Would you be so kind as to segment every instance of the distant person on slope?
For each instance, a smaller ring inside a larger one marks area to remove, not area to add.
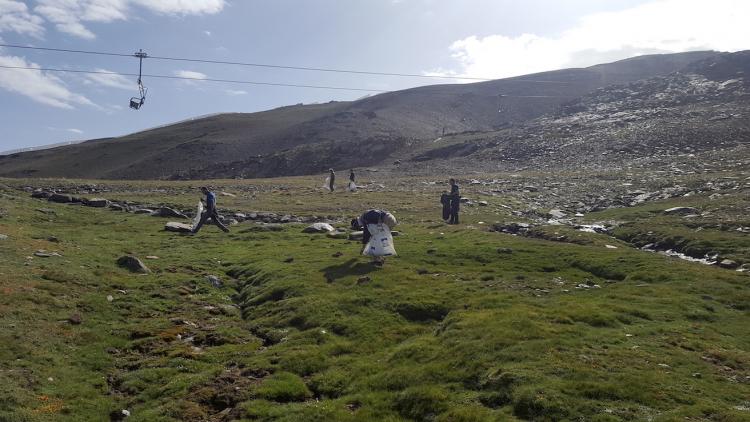
[[[445,222],[449,221],[451,213],[451,199],[448,191],[443,191],[440,198],[440,202],[442,205],[442,218]]]
[[[362,245],[368,245],[372,239],[372,235],[368,226],[373,225],[383,225],[387,228],[389,237],[390,237],[390,231],[398,224],[396,218],[389,212],[375,209],[371,209],[364,212],[360,217],[356,218],[351,221],[351,228],[354,230],[363,230]],[[384,262],[384,255],[372,255],[369,251],[365,250],[363,253],[373,256],[375,263],[382,265]],[[388,247],[394,251],[391,255],[396,254],[391,243]]]
[[[205,209],[202,214],[198,223],[192,230],[192,234],[196,234],[210,217],[213,223],[225,232],[229,232],[229,230],[221,221],[216,209],[216,195],[206,187],[201,187],[201,192],[206,195],[205,202]]]
[[[348,190],[351,192],[356,192],[357,188],[355,181],[355,174],[353,170],[354,169],[350,169],[349,180]]]
[[[333,169],[331,167],[329,170],[328,183],[328,187],[330,192],[333,192],[334,190],[335,177],[335,173]]]
[[[459,187],[455,179],[451,178],[449,182],[451,187],[450,194],[450,207],[449,224],[459,224],[459,217],[458,217],[460,205],[460,198]]]

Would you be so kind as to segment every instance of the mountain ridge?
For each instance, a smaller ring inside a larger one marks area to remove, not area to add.
[[[57,177],[107,179],[176,179],[286,176],[317,173],[330,167],[341,168],[381,165],[394,156],[407,156],[413,146],[451,133],[488,132],[523,123],[553,112],[563,105],[600,88],[672,73],[693,63],[719,55],[712,51],[641,56],[585,68],[565,69],[478,83],[433,85],[380,94],[353,101],[287,106],[261,112],[221,114],[164,126],[120,137],[87,141],[79,144],[0,157],[0,176],[19,177]]]

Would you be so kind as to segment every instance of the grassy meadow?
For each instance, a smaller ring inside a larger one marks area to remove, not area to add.
[[[263,225],[247,221],[231,227],[229,235],[208,224],[196,237],[162,231],[167,218],[34,200],[21,187],[97,185],[103,192],[93,196],[192,209],[200,196],[197,182],[0,181],[0,262],[0,421],[438,421],[750,421],[750,278],[747,274],[642,251],[621,240],[647,235],[677,236],[712,250],[718,248],[740,262],[748,262],[747,234],[713,229],[700,230],[654,211],[685,203],[674,200],[588,214],[587,219],[628,221],[611,236],[555,227],[544,230],[566,231],[576,242],[549,241],[488,231],[494,222],[517,221],[510,210],[518,205],[515,198],[479,194],[467,186],[463,193],[489,206],[464,207],[461,226],[449,226],[440,221],[438,197],[443,187],[420,179],[357,193],[322,193],[318,178],[288,179],[205,182],[234,196],[219,196],[219,208],[329,217],[346,230],[349,219],[370,207],[390,209],[400,221],[394,243],[399,254],[378,268],[362,255],[360,242],[301,232],[305,224]],[[717,221],[727,221],[722,209],[743,223],[748,199],[734,195],[716,201],[688,199],[712,209]],[[122,255],[136,255],[151,269],[151,274],[135,274],[115,265]],[[223,284],[217,288],[206,278],[215,275]]]

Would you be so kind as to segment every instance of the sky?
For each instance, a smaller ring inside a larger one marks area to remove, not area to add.
[[[705,50],[734,51],[750,49],[750,26],[743,19],[750,15],[750,1],[739,0],[350,0],[0,0],[0,44],[5,44],[131,54],[140,49],[154,56],[396,73],[451,76],[454,80],[320,72],[145,59],[144,74],[353,88],[388,91],[436,83],[468,83],[467,77],[499,78],[570,67],[582,67],[644,54]],[[144,107],[137,111],[128,108],[129,98],[137,94],[136,77],[105,74],[66,73],[0,68],[0,151],[80,140],[117,136],[202,115],[223,112],[252,112],[293,104],[358,99],[368,92],[267,86],[143,77],[149,92]],[[137,74],[137,58],[50,52],[0,47],[0,66],[62,69]]]

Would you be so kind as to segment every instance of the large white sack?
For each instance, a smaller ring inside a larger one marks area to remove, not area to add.
[[[352,192],[356,192],[357,190],[357,186],[355,183],[355,182],[350,181],[348,185],[348,191]]]
[[[196,215],[195,216],[193,220],[192,225],[193,230],[196,228],[202,216],[204,209],[203,202],[199,200],[197,207]]]
[[[327,190],[331,190],[330,181],[330,176],[329,176],[327,177],[326,177],[324,185],[321,187]],[[335,190],[335,186],[334,184],[334,188]]]
[[[363,255],[376,256],[393,256],[397,255],[394,246],[390,228],[384,224],[369,224],[367,227],[371,235],[369,242],[364,246]]]

